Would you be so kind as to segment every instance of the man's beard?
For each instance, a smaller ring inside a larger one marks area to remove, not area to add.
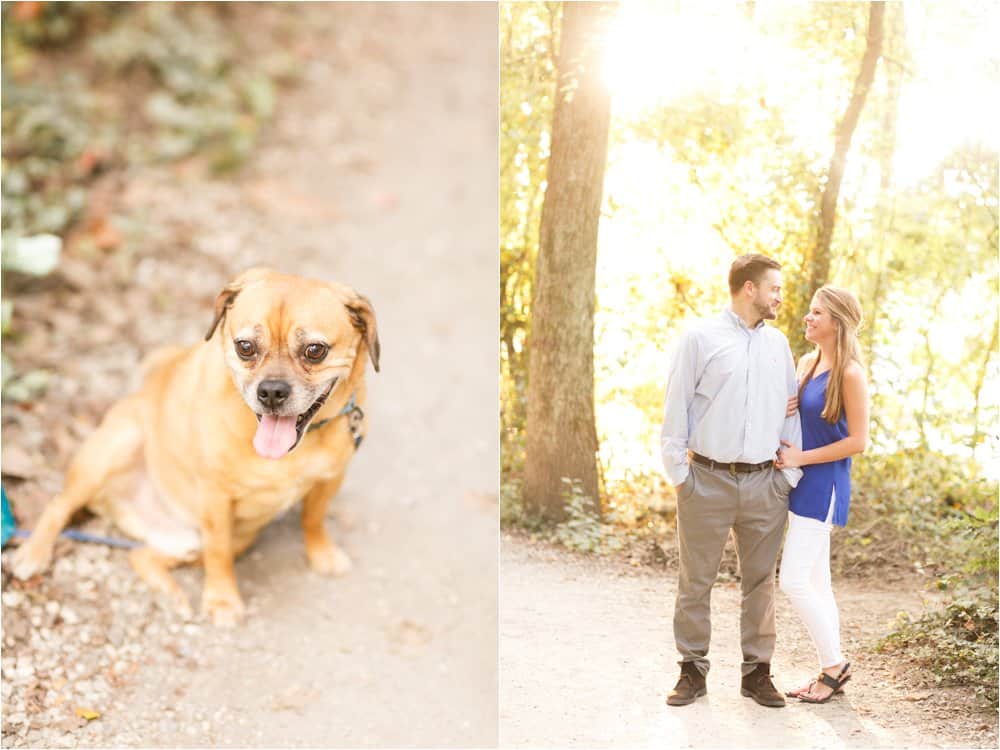
[[[765,302],[758,300],[754,300],[753,304],[756,313],[764,320],[773,320],[777,317],[776,313],[772,311],[771,306]]]

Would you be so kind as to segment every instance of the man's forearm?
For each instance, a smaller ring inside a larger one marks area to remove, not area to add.
[[[666,424],[664,424],[664,433],[661,438],[661,447],[663,463],[668,479],[676,488],[686,480],[689,470],[687,455],[687,438],[678,438],[666,435]]]
[[[787,441],[797,448],[801,449],[802,441],[800,415],[797,413],[792,416],[785,418],[781,434],[781,439]],[[802,470],[799,468],[785,468],[781,470],[792,487],[796,487],[802,476]]]

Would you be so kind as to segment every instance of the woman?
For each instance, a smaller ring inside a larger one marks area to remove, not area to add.
[[[846,526],[850,499],[850,457],[863,451],[868,443],[869,402],[864,371],[860,359],[857,331],[863,318],[857,297],[845,290],[825,285],[816,292],[805,319],[805,338],[816,345],[816,349],[801,359],[798,367],[800,417],[802,425],[802,451],[783,440],[776,467],[803,467],[803,476],[789,496],[790,521],[781,564],[780,585],[805,624],[817,650],[821,668],[818,677],[787,694],[807,702],[825,703],[851,678],[850,665],[840,650],[839,616],[831,585],[829,553],[832,526]]]

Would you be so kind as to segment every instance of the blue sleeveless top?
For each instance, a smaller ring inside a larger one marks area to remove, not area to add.
[[[831,496],[835,489],[835,507],[832,522],[842,528],[847,522],[850,498],[850,477],[851,457],[836,461],[802,466],[803,475],[789,497],[789,510],[797,515],[825,521],[829,511]],[[842,413],[840,418],[835,424],[830,424],[820,416],[825,404],[828,370],[810,380],[803,389],[799,406],[802,434],[802,450],[810,450],[836,442],[848,436],[846,413]]]

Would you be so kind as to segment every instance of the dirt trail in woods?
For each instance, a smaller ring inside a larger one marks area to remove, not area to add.
[[[61,542],[54,570],[27,585],[6,580],[3,602],[3,746],[264,746],[492,746],[497,737],[497,419],[496,415],[497,255],[497,10],[489,4],[310,4],[252,4],[233,10],[243,30],[294,26],[289,52],[302,59],[301,82],[278,98],[278,114],[237,179],[211,180],[199,162],[129,171],[110,199],[116,216],[147,228],[124,287],[106,285],[116,268],[113,259],[67,257],[61,275],[18,300],[16,324],[29,334],[12,356],[55,372],[45,402],[4,409],[5,467],[23,478],[6,486],[26,525],[59,485],[68,455],[107,406],[126,390],[140,355],[162,342],[195,342],[205,332],[216,291],[239,270],[257,264],[348,283],[374,300],[382,342],[382,374],[369,373],[370,435],[353,462],[328,524],[355,562],[352,574],[332,581],[307,571],[296,512],[275,521],[236,566],[249,614],[246,624],[230,632],[176,619],[134,578],[121,551]],[[203,572],[193,567],[176,576],[197,603]],[[78,707],[100,714],[89,722],[75,715]]]
[[[843,695],[822,706],[791,701],[784,709],[763,708],[739,693],[739,583],[718,583],[713,591],[711,666],[707,696],[686,707],[667,707],[664,702],[678,675],[671,623],[677,574],[631,567],[620,562],[580,556],[505,534],[501,546],[501,641],[500,734],[502,747],[810,748],[997,747],[997,716],[974,712],[969,695],[954,689],[938,692],[910,687],[888,656],[870,653],[870,646],[900,611],[921,612],[922,595],[915,581],[835,581],[835,591],[841,611],[844,648],[852,662],[855,677]],[[804,683],[815,671],[815,652],[800,621],[780,592],[777,603],[778,643],[772,667],[778,689],[787,690]]]

